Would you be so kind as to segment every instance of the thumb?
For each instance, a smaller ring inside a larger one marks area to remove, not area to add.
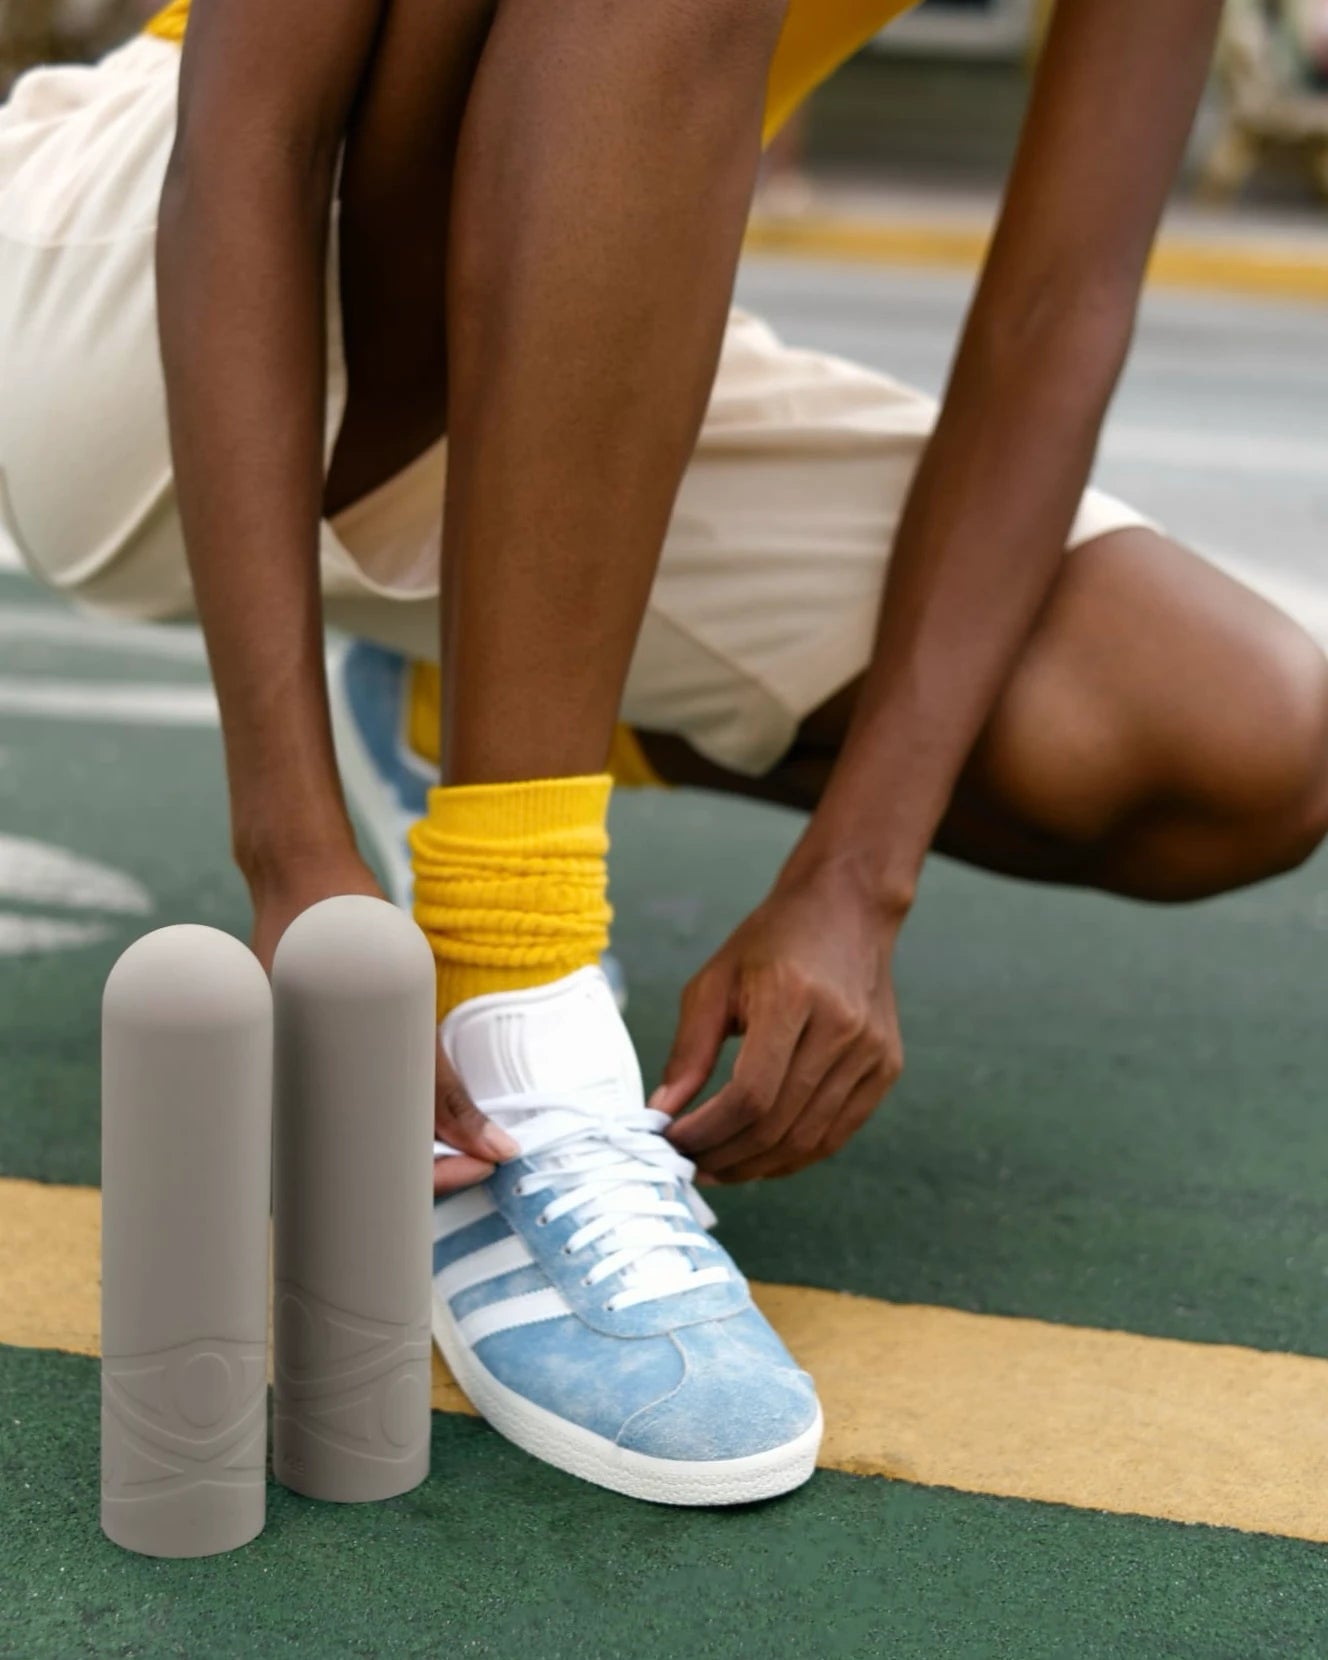
[[[477,1108],[439,1042],[437,1049],[437,1061],[435,1107],[435,1132],[440,1140],[460,1152],[487,1163],[500,1162],[519,1156],[520,1148],[513,1138],[492,1122]]]
[[[714,965],[702,971],[686,988],[673,1044],[664,1066],[661,1083],[648,1101],[651,1108],[673,1115],[682,1110],[696,1096],[712,1072],[722,1046],[731,1028],[729,975],[724,968]]]

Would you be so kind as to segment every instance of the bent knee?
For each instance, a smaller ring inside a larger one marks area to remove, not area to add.
[[[1328,834],[1328,658],[1314,640],[1287,619],[1274,655],[1264,666],[1257,695],[1262,718],[1260,737],[1244,757],[1233,757],[1246,815],[1263,821],[1281,850],[1280,869],[1294,868],[1314,852]],[[1240,688],[1232,687],[1232,697],[1240,697]]]
[[[1102,845],[1136,822],[1161,812],[1245,831],[1291,865],[1305,858],[1328,833],[1328,657],[1298,624],[1261,606],[1219,652],[1132,655],[1128,643],[1112,663],[1054,650],[1031,653],[1008,688],[974,756],[986,785],[1020,820],[1072,847]]]

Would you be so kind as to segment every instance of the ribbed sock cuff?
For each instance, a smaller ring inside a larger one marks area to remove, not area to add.
[[[469,997],[544,984],[596,962],[606,946],[612,912],[607,901],[607,809],[613,780],[604,774],[503,784],[448,787],[430,791],[427,817],[412,828],[410,841],[415,877],[415,918],[430,940],[438,967],[439,1017]]]

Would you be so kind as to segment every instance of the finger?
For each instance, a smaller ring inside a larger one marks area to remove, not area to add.
[[[730,980],[727,971],[713,964],[690,982],[684,992],[676,1035],[662,1073],[662,1082],[649,1099],[649,1107],[674,1115],[692,1100],[710,1076],[731,1026]]]
[[[831,1157],[843,1148],[871,1117],[891,1088],[894,1081],[890,1073],[877,1069],[851,1094],[821,1145],[814,1153],[812,1162]]]
[[[483,1181],[493,1174],[495,1166],[491,1163],[467,1156],[458,1154],[435,1159],[433,1188],[435,1196],[455,1192]]]
[[[888,1093],[898,1075],[888,1067],[877,1064],[870,1069],[851,1089],[818,1143],[808,1148],[805,1143],[786,1140],[785,1149],[787,1155],[782,1163],[775,1161],[758,1173],[768,1179],[793,1175],[831,1156],[840,1150],[871,1116]]]
[[[519,1156],[520,1148],[513,1138],[487,1118],[476,1106],[439,1044],[437,1055],[435,1110],[435,1132],[439,1139],[460,1152],[486,1163],[500,1162]]]
[[[678,1136],[723,1100],[724,1090],[676,1126],[680,1134],[669,1137],[685,1154],[703,1161],[708,1174],[723,1178],[730,1166],[764,1154],[777,1145],[820,1086],[838,1057],[828,1048],[817,1020],[811,1018],[798,1034],[792,1053],[784,1062],[784,1075],[775,1081],[774,1104],[763,1113],[739,1123],[733,1134],[711,1140],[704,1124],[695,1142],[682,1143]],[[735,1082],[753,1037],[748,1033],[734,1067]]]
[[[732,1077],[707,1103],[675,1124],[669,1131],[670,1142],[690,1158],[728,1141],[760,1124],[775,1108],[807,1022],[806,1005],[790,1006],[786,996],[769,980],[755,992]]]
[[[765,1150],[745,1159],[731,1163],[716,1173],[730,1183],[792,1173],[813,1160],[851,1095],[863,1082],[870,1065],[858,1051],[841,1057],[827,1069],[819,1086],[777,1142]],[[712,1168],[708,1159],[705,1167]]]

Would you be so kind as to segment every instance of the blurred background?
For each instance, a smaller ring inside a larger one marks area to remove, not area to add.
[[[152,0],[0,0],[0,97],[21,70],[39,62],[92,59],[131,33],[157,9]]]
[[[909,185],[957,189],[987,186],[1002,176],[1012,154],[1032,66],[1053,0],[925,0],[840,71],[772,159],[774,181]],[[1217,200],[1244,197],[1317,211],[1328,198],[1328,0],[1229,0],[1208,97],[1197,125],[1181,188]],[[782,205],[783,188],[775,188],[770,205]]]
[[[764,208],[771,212],[805,211],[820,186],[929,184],[974,189],[999,178],[1012,152],[1032,61],[1053,0],[925,0],[845,67],[786,134],[771,157]],[[1328,0],[1230,0],[1210,96],[1196,129],[1185,184],[1216,199],[1244,197],[1314,210],[1328,198]],[[21,69],[39,61],[92,58],[137,28],[155,8],[155,0],[0,0],[0,96]]]

